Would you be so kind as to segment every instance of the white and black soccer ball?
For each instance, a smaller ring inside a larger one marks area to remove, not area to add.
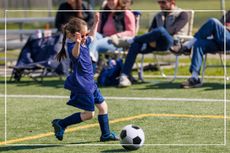
[[[142,146],[143,146],[145,138],[143,130],[139,127],[134,125],[129,125],[125,126],[121,131],[120,136],[120,143],[124,149],[125,148],[127,150],[136,150],[140,148]]]

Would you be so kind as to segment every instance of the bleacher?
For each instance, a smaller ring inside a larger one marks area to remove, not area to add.
[[[53,24],[55,19],[53,18],[55,17],[34,17],[28,18],[29,17],[25,18],[1,18],[0,20],[0,24],[5,24],[6,21],[6,27],[8,23],[9,24],[13,24],[11,23],[18,24],[18,28],[14,29],[10,28],[11,29],[7,29],[7,26],[5,31],[5,29],[0,30],[0,49],[4,49],[5,47],[5,33],[6,35],[6,40],[7,50],[13,49],[17,49],[23,47],[26,41],[26,37],[27,39],[29,35],[36,33],[36,31],[39,29],[24,29],[23,25],[26,23],[42,23]],[[49,29],[53,32],[52,33],[56,32],[56,29]],[[42,34],[44,30],[45,29],[41,29]]]

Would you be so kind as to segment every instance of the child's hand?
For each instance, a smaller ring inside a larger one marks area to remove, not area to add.
[[[100,17],[99,12],[95,12],[94,17],[94,23],[90,30],[89,35],[90,36],[94,39],[98,28],[99,21],[100,19],[99,20]]]
[[[77,43],[81,43],[82,40],[81,35],[79,32],[76,32],[75,35],[75,39]]]
[[[99,22],[100,18],[100,13],[99,12],[95,12],[94,19],[94,20],[96,23]]]

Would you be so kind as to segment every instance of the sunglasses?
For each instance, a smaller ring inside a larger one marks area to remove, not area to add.
[[[81,38],[84,38],[88,36],[90,34],[88,33],[84,34],[86,35],[81,35]]]
[[[88,36],[90,34],[88,33],[84,34],[86,35],[81,35],[81,38],[84,38]],[[76,34],[72,34],[74,38],[76,35]]]

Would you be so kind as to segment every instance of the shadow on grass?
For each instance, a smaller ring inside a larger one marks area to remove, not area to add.
[[[80,144],[92,144],[90,143],[95,144],[99,144],[101,142],[99,141],[81,141],[83,142],[70,143],[68,144],[72,144],[74,145],[77,144],[75,145]]]
[[[124,149],[113,149],[109,150],[105,150],[100,152],[103,153],[110,153],[123,152],[130,152],[132,151],[128,151]]]
[[[12,146],[0,147],[0,152],[7,151],[13,151],[28,150],[38,149],[47,148],[56,147],[60,147],[60,145],[33,145],[35,146],[29,145],[22,145],[24,146],[20,145],[14,145],[16,146]]]
[[[19,82],[9,81],[7,81],[7,84],[10,85],[15,85],[19,87],[27,86],[31,86],[46,87],[59,88],[63,88],[64,86],[64,80],[60,80],[56,78],[55,78],[51,80],[45,80],[42,82],[37,82],[33,80],[23,80]],[[137,90],[141,90],[156,89],[181,89],[180,86],[181,82],[172,82],[162,81],[156,82],[158,81],[150,82],[146,81],[148,82],[138,82],[133,84],[136,85],[144,85],[144,87],[142,88],[137,88]],[[201,89],[209,91],[210,90],[223,90],[224,88],[224,84],[222,83],[218,83],[218,81],[214,82],[204,82],[203,86],[197,89]],[[99,88],[119,88],[116,86],[99,86]],[[227,84],[227,88],[230,88],[230,84],[228,81]],[[0,84],[4,84],[5,83],[4,81],[0,81]]]
[[[23,80],[19,82],[9,81],[6,83],[9,85],[15,85],[19,87],[31,86],[44,87],[60,88],[64,88],[64,80],[57,80],[53,79],[55,80],[45,80],[42,82],[38,82],[31,80]],[[102,86],[98,85],[99,88],[117,88],[117,86]],[[0,81],[0,84],[4,84],[6,82]]]
[[[146,84],[146,86],[142,88],[139,88],[139,90],[158,89],[183,89],[179,87],[181,83],[173,82],[172,83],[168,82],[159,82],[157,83]],[[215,90],[223,90],[224,88],[224,84],[222,83],[217,83],[211,82],[213,83],[208,82],[206,83],[204,83],[202,87],[196,88],[197,89],[202,89],[206,91]],[[230,88],[230,84],[228,83],[226,86],[226,88]]]
[[[39,82],[32,80],[23,80],[19,82],[11,81],[7,81],[7,84],[10,85],[15,85],[21,87],[25,86],[29,86],[33,85],[43,87],[48,87],[59,88],[63,88],[64,86],[64,80],[60,80],[54,79],[52,80],[44,80],[43,82]],[[1,83],[5,84],[4,83],[4,82],[0,82]]]

